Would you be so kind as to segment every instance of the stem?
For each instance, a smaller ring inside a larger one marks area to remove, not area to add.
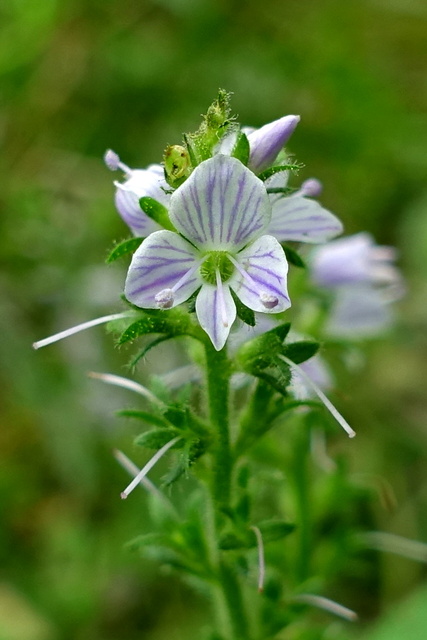
[[[210,420],[216,438],[216,443],[213,454],[214,458],[213,475],[213,497],[217,509],[229,507],[231,494],[231,481],[232,465],[229,432],[229,392],[230,364],[227,357],[225,348],[220,351],[216,351],[211,344],[206,344],[208,396]]]
[[[216,441],[213,449],[212,490],[214,513],[212,532],[213,536],[212,544],[218,549],[219,534],[225,514],[231,507],[231,494],[233,463],[230,444],[229,421],[229,384],[231,373],[231,369],[225,348],[219,351],[215,350],[212,345],[206,343],[207,378],[209,413],[212,428],[216,437]],[[218,621],[222,620],[222,625],[226,634],[224,640],[249,640],[248,623],[240,584],[234,568],[224,561],[221,557],[222,553],[215,551],[216,558],[218,581],[221,592],[219,597],[215,598]]]

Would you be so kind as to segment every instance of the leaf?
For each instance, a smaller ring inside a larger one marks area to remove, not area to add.
[[[290,247],[284,244],[282,244],[282,248],[283,248],[287,259],[289,263],[293,264],[295,266],[302,268],[306,268],[306,264],[297,251]]]
[[[294,343],[286,344],[284,348],[283,354],[287,356],[291,360],[297,364],[304,362],[308,360],[314,356],[317,352],[320,346],[319,342],[313,341],[299,341]]]
[[[143,421],[154,426],[161,427],[165,427],[169,426],[167,421],[161,417],[151,413],[143,411],[128,409],[130,410],[121,410],[117,412],[117,415],[124,417],[135,418]]]
[[[109,264],[122,257],[126,255],[135,251],[140,245],[145,238],[139,237],[133,237],[115,245],[109,254],[106,260],[106,263]]]
[[[239,160],[246,166],[247,166],[249,159],[250,151],[250,147],[248,139],[246,135],[241,131],[239,134],[231,155]]]
[[[155,199],[148,196],[145,196],[139,199],[139,203],[142,210],[145,214],[156,222],[165,229],[173,231],[176,231],[176,229],[170,220],[167,208]]]
[[[150,449],[158,450],[173,439],[182,435],[180,431],[172,427],[161,427],[146,432],[137,436],[134,440],[134,444],[140,446]],[[182,438],[172,446],[171,449],[182,448],[185,444]]]
[[[157,338],[148,344],[131,360],[130,365],[131,367],[135,367],[139,360],[143,358],[151,349],[160,344],[172,338],[173,337],[169,335],[164,335],[166,336],[161,336]]]
[[[296,525],[282,520],[268,520],[258,523],[257,526],[262,534],[263,542],[266,543],[276,541],[281,539],[289,535],[296,529]]]
[[[164,540],[165,536],[159,533],[149,533],[147,534],[139,535],[126,543],[124,547],[132,551],[136,551],[144,547],[152,546],[156,546]]]
[[[118,344],[121,345],[134,340],[140,336],[152,333],[157,333],[168,334],[169,337],[181,335],[190,335],[203,341],[204,337],[192,322],[188,313],[181,309],[176,308],[165,311],[161,310],[145,310],[143,316],[141,312],[140,318],[127,327],[118,340]]]
[[[254,327],[256,324],[255,313],[249,308],[243,304],[235,292],[230,288],[231,295],[235,303],[236,307],[237,316],[244,322],[248,325]]]

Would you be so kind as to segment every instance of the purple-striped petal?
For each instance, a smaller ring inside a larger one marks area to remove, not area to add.
[[[222,286],[220,291],[215,285],[203,284],[196,301],[196,311],[199,322],[201,326],[209,336],[216,350],[222,349],[228,337],[232,325],[236,317],[236,307],[231,295],[229,288],[226,284]]]
[[[324,329],[327,336],[352,339],[373,337],[390,328],[393,322],[393,313],[381,290],[376,289],[368,284],[361,284],[347,287],[340,287],[337,291],[336,297]]]
[[[289,115],[267,124],[249,134],[248,137],[250,148],[249,168],[256,173],[260,173],[273,164],[277,156],[292,134],[301,117],[294,115]]]
[[[142,308],[167,308],[175,306],[187,300],[202,283],[198,270],[198,253],[188,242],[175,233],[167,230],[162,230],[153,233],[143,241],[134,254],[128,273],[125,286],[125,294],[127,299],[134,304]]]
[[[222,250],[237,251],[263,232],[270,220],[271,206],[263,183],[237,159],[223,155],[218,155],[201,163],[184,183],[171,195],[170,208],[170,218],[177,229],[200,249],[207,250]]]
[[[324,208],[317,202],[303,196],[294,195],[277,199],[273,205],[273,215],[268,229],[268,233],[275,236],[279,241],[289,240],[310,243],[323,243],[343,232],[343,225],[336,216]]]
[[[291,306],[287,288],[287,280],[288,264],[283,249],[277,240],[271,236],[264,235],[237,254],[236,258],[241,268],[236,270],[227,284],[232,288],[244,304],[255,311],[267,313],[280,313]]]
[[[135,170],[131,170],[128,179],[123,183],[116,182],[115,204],[119,213],[132,232],[136,236],[146,236],[156,230],[160,230],[160,226],[147,216],[140,207],[139,203],[139,199],[146,196],[153,198],[168,207],[170,196],[162,189],[169,187],[164,179],[162,166],[158,165],[150,165],[147,169]]]

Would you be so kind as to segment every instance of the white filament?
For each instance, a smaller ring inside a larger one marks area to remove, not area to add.
[[[228,320],[226,311],[226,307],[224,297],[224,293],[220,274],[219,269],[216,269],[216,281],[219,301],[219,305],[222,323],[224,327],[228,327]]]
[[[132,380],[119,376],[113,374],[93,372],[89,372],[88,376],[95,379],[98,379],[106,383],[133,391],[143,396],[152,403],[157,405],[163,407],[163,402],[156,397],[151,391],[142,385]]]
[[[175,443],[181,439],[181,436],[177,436],[171,440],[158,450],[146,464],[139,472],[132,481],[121,494],[121,498],[125,500],[133,490],[142,480],[161,458]]]
[[[41,340],[33,343],[33,348],[37,350],[38,349],[61,340],[92,327],[112,321],[129,317],[129,313],[125,312],[123,313],[113,314],[97,318],[93,320],[80,324],[68,329]]]
[[[356,621],[358,617],[354,611],[336,602],[321,596],[310,594],[300,594],[292,598],[293,601],[311,605],[329,612],[349,621]]]
[[[304,380],[314,391],[323,403],[326,408],[347,433],[350,438],[353,438],[356,434],[355,432],[344,418],[317,385],[305,372],[302,368],[284,355],[279,355],[279,357],[287,363],[291,368],[295,369]]]

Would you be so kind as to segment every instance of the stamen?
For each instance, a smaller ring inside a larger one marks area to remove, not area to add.
[[[336,602],[321,596],[310,594],[299,594],[292,598],[293,601],[314,606],[329,612],[342,618],[353,622],[358,619],[356,612]]]
[[[111,171],[115,171],[120,169],[126,174],[130,176],[132,171],[128,166],[121,162],[120,157],[113,151],[110,149],[105,152],[104,157],[104,161],[106,165]]]
[[[167,497],[146,477],[143,477],[139,483],[150,493],[162,502],[167,509],[177,518],[177,513],[174,507]],[[113,454],[115,458],[124,469],[130,473],[130,475],[135,476],[141,471],[121,450],[114,449]]]
[[[185,284],[192,276],[206,259],[207,257],[206,255],[203,259],[196,262],[178,281],[172,288],[167,288],[162,290],[155,295],[155,300],[159,308],[163,309],[167,309],[172,307],[174,302],[175,296],[174,297],[175,292]]]
[[[243,277],[246,279],[253,289],[259,291],[259,297],[261,302],[265,307],[267,309],[271,309],[275,307],[279,303],[279,299],[275,296],[260,290],[258,285],[242,266],[228,253],[227,256]]]
[[[264,548],[262,534],[259,528],[255,526],[251,526],[250,529],[253,530],[257,540],[258,554],[258,590],[261,594],[264,588],[265,572],[265,565]]]
[[[308,385],[314,390],[327,409],[347,433],[352,439],[356,434],[344,418],[325,395],[321,390],[305,372],[303,369],[287,357],[283,355],[278,356],[287,363],[291,368],[295,369]]]
[[[127,389],[135,392],[149,400],[152,403],[163,408],[164,406],[163,402],[156,397],[151,391],[142,385],[134,381],[117,375],[93,372],[89,372],[88,376],[92,378],[97,379],[109,384]]]
[[[228,327],[228,321],[224,297],[223,287],[220,273],[218,268],[216,270],[216,281],[218,294],[220,311],[222,322],[224,327]]]
[[[181,436],[177,436],[171,440],[158,450],[147,463],[139,472],[130,484],[126,488],[121,494],[121,499],[126,499],[133,490],[141,481],[160,459],[175,443],[181,439]]]
[[[75,326],[66,330],[53,335],[49,337],[33,343],[33,348],[37,350],[38,349],[68,337],[86,329],[115,320],[127,318],[131,315],[126,312],[101,317]]]

